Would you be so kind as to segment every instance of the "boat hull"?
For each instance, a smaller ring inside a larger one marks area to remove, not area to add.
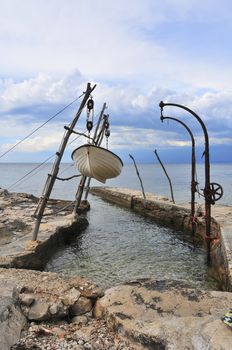
[[[123,165],[122,161],[117,155],[110,151],[104,148],[90,144],[86,144],[81,146],[74,150],[72,154],[72,158],[76,166],[82,175],[93,178],[103,183],[105,183],[107,179],[113,178],[118,176],[121,172]]]

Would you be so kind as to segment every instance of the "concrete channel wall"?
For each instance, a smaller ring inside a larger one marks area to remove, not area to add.
[[[150,193],[146,194],[146,202],[142,197],[141,192],[124,188],[96,187],[92,187],[90,191],[92,194],[97,195],[108,201],[130,209],[143,215],[153,219],[160,224],[184,231],[192,231],[192,222],[190,218],[190,205],[178,205],[174,204],[164,197],[154,195]],[[211,217],[211,235],[213,239],[211,241],[211,249],[210,253],[211,259],[211,272],[219,281],[223,290],[232,291],[232,258],[231,254],[232,232],[231,228],[232,216],[232,207],[214,207],[213,214],[217,218]],[[205,222],[204,213],[199,210],[194,219],[194,232],[195,236],[201,238],[205,244]]]

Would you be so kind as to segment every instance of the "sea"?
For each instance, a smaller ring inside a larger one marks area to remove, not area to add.
[[[140,278],[172,279],[185,281],[194,286],[207,289],[219,289],[220,287],[211,275],[207,262],[205,250],[201,243],[194,240],[188,234],[158,225],[151,220],[143,217],[129,210],[107,202],[96,196],[90,194],[88,198],[92,209],[86,214],[89,224],[88,228],[69,245],[58,250],[51,258],[44,270],[59,272],[68,275],[79,275],[89,278],[104,288],[108,288],[123,282]],[[22,192],[34,194],[39,197],[42,192],[47,176],[51,172],[52,164],[18,163],[0,163],[0,187],[13,192]],[[137,164],[138,170],[143,183],[144,190],[171,199],[169,183],[162,169],[159,164]],[[190,188],[191,178],[191,164],[166,164],[166,170],[172,182],[175,203],[189,203],[191,196]],[[215,204],[232,206],[232,164],[211,164],[210,171],[211,182],[222,185],[223,195]],[[108,180],[104,186],[117,187],[123,187],[141,190],[141,185],[133,164],[125,164],[122,172],[118,178]],[[51,197],[70,200],[74,200],[80,179],[77,177],[67,181],[56,180]],[[202,190],[204,186],[204,164],[197,164],[197,178],[200,195],[196,194],[196,207],[204,206],[204,199],[202,195]],[[78,173],[72,163],[60,165],[59,177],[67,178]],[[92,179],[91,186],[102,186],[102,184]]]

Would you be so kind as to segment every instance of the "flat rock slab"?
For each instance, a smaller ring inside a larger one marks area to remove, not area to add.
[[[232,339],[232,330],[222,322],[221,317],[229,310],[232,305],[232,294],[228,292],[206,291],[192,289],[187,285],[182,282],[170,281],[143,280],[130,283],[107,290],[104,297],[97,301],[94,314],[98,317],[105,317],[109,326],[118,332],[128,337],[133,341],[147,349],[173,349],[184,350],[188,349],[201,350],[227,350],[231,349]]]
[[[23,327],[26,323],[26,319],[22,313],[18,305],[14,301],[11,297],[7,296],[2,296],[1,294],[0,299],[0,350],[9,350],[10,346],[12,345],[19,339],[21,331]]]

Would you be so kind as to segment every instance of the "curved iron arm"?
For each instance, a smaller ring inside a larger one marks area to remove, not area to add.
[[[160,118],[162,122],[166,119],[175,121],[182,125],[187,131],[189,134],[191,139],[192,145],[192,160],[191,179],[191,212],[192,228],[192,232],[194,235],[194,224],[195,206],[195,200],[196,184],[195,177],[196,171],[196,167],[195,148],[195,140],[192,132],[188,126],[183,122],[180,120],[176,118],[170,117],[164,117],[162,114]]]
[[[194,117],[197,119],[201,126],[204,134],[205,140],[205,185],[204,189],[205,203],[205,211],[206,231],[206,235],[205,237],[207,241],[208,259],[209,262],[210,258],[210,252],[211,220],[211,205],[210,184],[210,171],[209,150],[209,139],[207,130],[205,125],[201,118],[193,111],[187,107],[179,104],[173,103],[164,103],[162,100],[159,105],[161,109],[161,113],[162,112],[164,107],[167,106],[172,106],[180,108],[188,112]]]
[[[164,103],[162,100],[159,105],[162,111],[164,106],[173,106],[178,107],[185,110],[191,114],[197,119],[201,126],[203,130],[205,139],[205,192],[207,192],[208,189],[210,189],[210,171],[209,152],[209,139],[207,130],[205,125],[200,117],[193,111],[187,107],[179,104],[171,103]],[[209,202],[209,198],[210,199],[208,194],[206,193],[205,194]]]

